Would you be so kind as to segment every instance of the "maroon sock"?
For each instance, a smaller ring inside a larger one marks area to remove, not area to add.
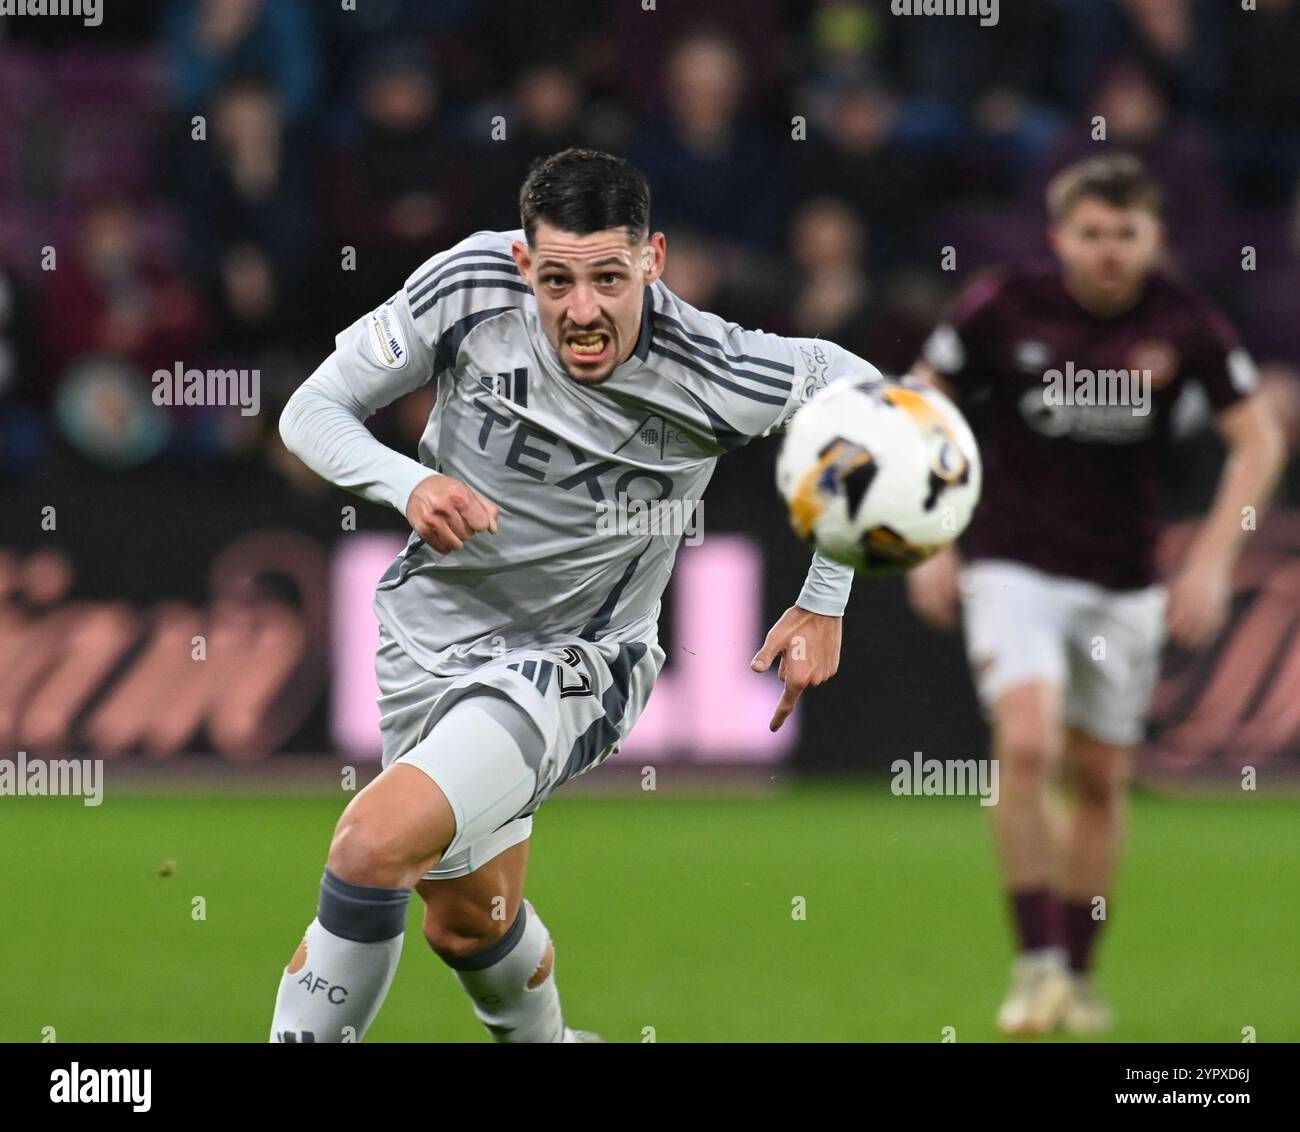
[[[1059,901],[1051,889],[1041,888],[1015,890],[1011,894],[1013,912],[1022,951],[1040,950],[1045,948],[1062,946],[1063,940]]]
[[[1103,921],[1094,918],[1092,904],[1061,901],[1062,920],[1071,969],[1079,973],[1085,972],[1090,968],[1095,941]]]

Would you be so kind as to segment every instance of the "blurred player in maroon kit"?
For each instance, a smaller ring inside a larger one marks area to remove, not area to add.
[[[1160,192],[1135,157],[1109,156],[1083,161],[1060,174],[1049,187],[1050,241],[1060,265],[1007,271],[975,283],[929,339],[914,374],[957,398],[988,393],[984,495],[963,548],[966,564],[950,549],[917,568],[907,578],[912,606],[932,626],[955,628],[959,593],[970,661],[1001,771],[995,833],[1021,949],[997,1024],[1005,1033],[1097,1032],[1111,1019],[1088,977],[1095,935],[1108,914],[1111,886],[1122,842],[1132,747],[1141,740],[1165,636],[1192,650],[1212,642],[1225,621],[1234,566],[1244,535],[1243,507],[1263,511],[1284,457],[1281,433],[1256,391],[1256,370],[1225,317],[1156,268],[1163,251]],[[1166,588],[1153,569],[1163,462],[1173,404],[1188,381],[1198,381],[1215,412],[1228,455],[1214,500],[1191,550]],[[1059,774],[1068,788],[1068,809],[1058,810],[1051,787]]]

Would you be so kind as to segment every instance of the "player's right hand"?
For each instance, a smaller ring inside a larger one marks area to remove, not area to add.
[[[909,601],[915,612],[930,626],[943,631],[955,631],[958,621],[958,583],[960,568],[960,560],[955,548],[949,546],[907,573],[906,580]]]
[[[421,481],[411,493],[406,505],[406,516],[412,528],[421,539],[442,554],[458,550],[475,534],[486,531],[496,533],[499,508],[473,491],[458,479],[434,473]]]

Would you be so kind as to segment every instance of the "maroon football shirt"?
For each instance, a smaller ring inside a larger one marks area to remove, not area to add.
[[[965,398],[984,389],[989,396],[987,427],[980,446],[984,467],[983,495],[964,546],[968,559],[1011,559],[1053,574],[1087,580],[1118,591],[1143,587],[1155,580],[1154,547],[1159,528],[1160,493],[1171,410],[1186,380],[1198,381],[1215,411],[1228,407],[1254,390],[1255,368],[1224,315],[1165,275],[1153,275],[1135,307],[1111,318],[1089,314],[1066,291],[1057,266],[1008,270],[976,282],[959,301],[949,322],[938,327],[926,343],[924,359]]]

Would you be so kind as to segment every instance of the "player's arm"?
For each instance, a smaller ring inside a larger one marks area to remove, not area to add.
[[[1230,602],[1233,570],[1248,531],[1255,527],[1244,519],[1249,514],[1257,521],[1268,505],[1286,457],[1282,430],[1263,397],[1257,391],[1221,410],[1215,419],[1228,451],[1212,504],[1184,562],[1170,584],[1167,624],[1170,635],[1178,644],[1195,649],[1207,644],[1222,629]]]
[[[851,590],[854,570],[815,551],[800,595],[769,632],[750,665],[754,672],[764,672],[779,658],[778,674],[785,687],[770,724],[771,730],[778,731],[806,689],[824,683],[838,671],[842,639],[842,618]],[[764,435],[784,427],[800,406],[830,383],[841,377],[880,378],[880,373],[872,364],[832,343],[819,339],[784,338],[790,357],[796,361],[796,379],[789,403]]]
[[[404,288],[387,303],[357,321],[336,338],[336,349],[291,396],[280,418],[280,432],[287,448],[322,478],[374,502],[390,505],[404,514],[417,534],[441,553],[457,549],[476,532],[496,529],[498,509],[455,479],[439,475],[412,458],[386,447],[362,423],[380,408],[430,382],[434,372],[434,347],[414,324]]]
[[[985,329],[989,304],[997,289],[982,280],[959,302],[950,319],[937,326],[927,340],[920,356],[908,372],[912,377],[959,403],[963,394],[985,384],[980,361],[980,346]],[[919,617],[932,627],[944,631],[953,631],[957,628],[959,582],[962,563],[955,541],[907,573],[905,581],[909,602]]]
[[[959,584],[962,561],[958,546],[954,541],[907,573],[905,582],[909,603],[920,618],[934,628],[948,632],[957,629]],[[910,375],[921,383],[937,390],[955,401],[960,398],[956,384],[942,376],[922,355],[909,370]]]
[[[881,380],[882,374],[871,363],[833,343],[820,339],[786,338],[781,340],[796,363],[796,378],[790,399],[779,416],[763,434],[768,435],[785,427],[800,407],[828,385],[842,378]],[[847,604],[854,575],[853,569],[815,551],[802,589],[794,608],[823,617],[841,618]]]

